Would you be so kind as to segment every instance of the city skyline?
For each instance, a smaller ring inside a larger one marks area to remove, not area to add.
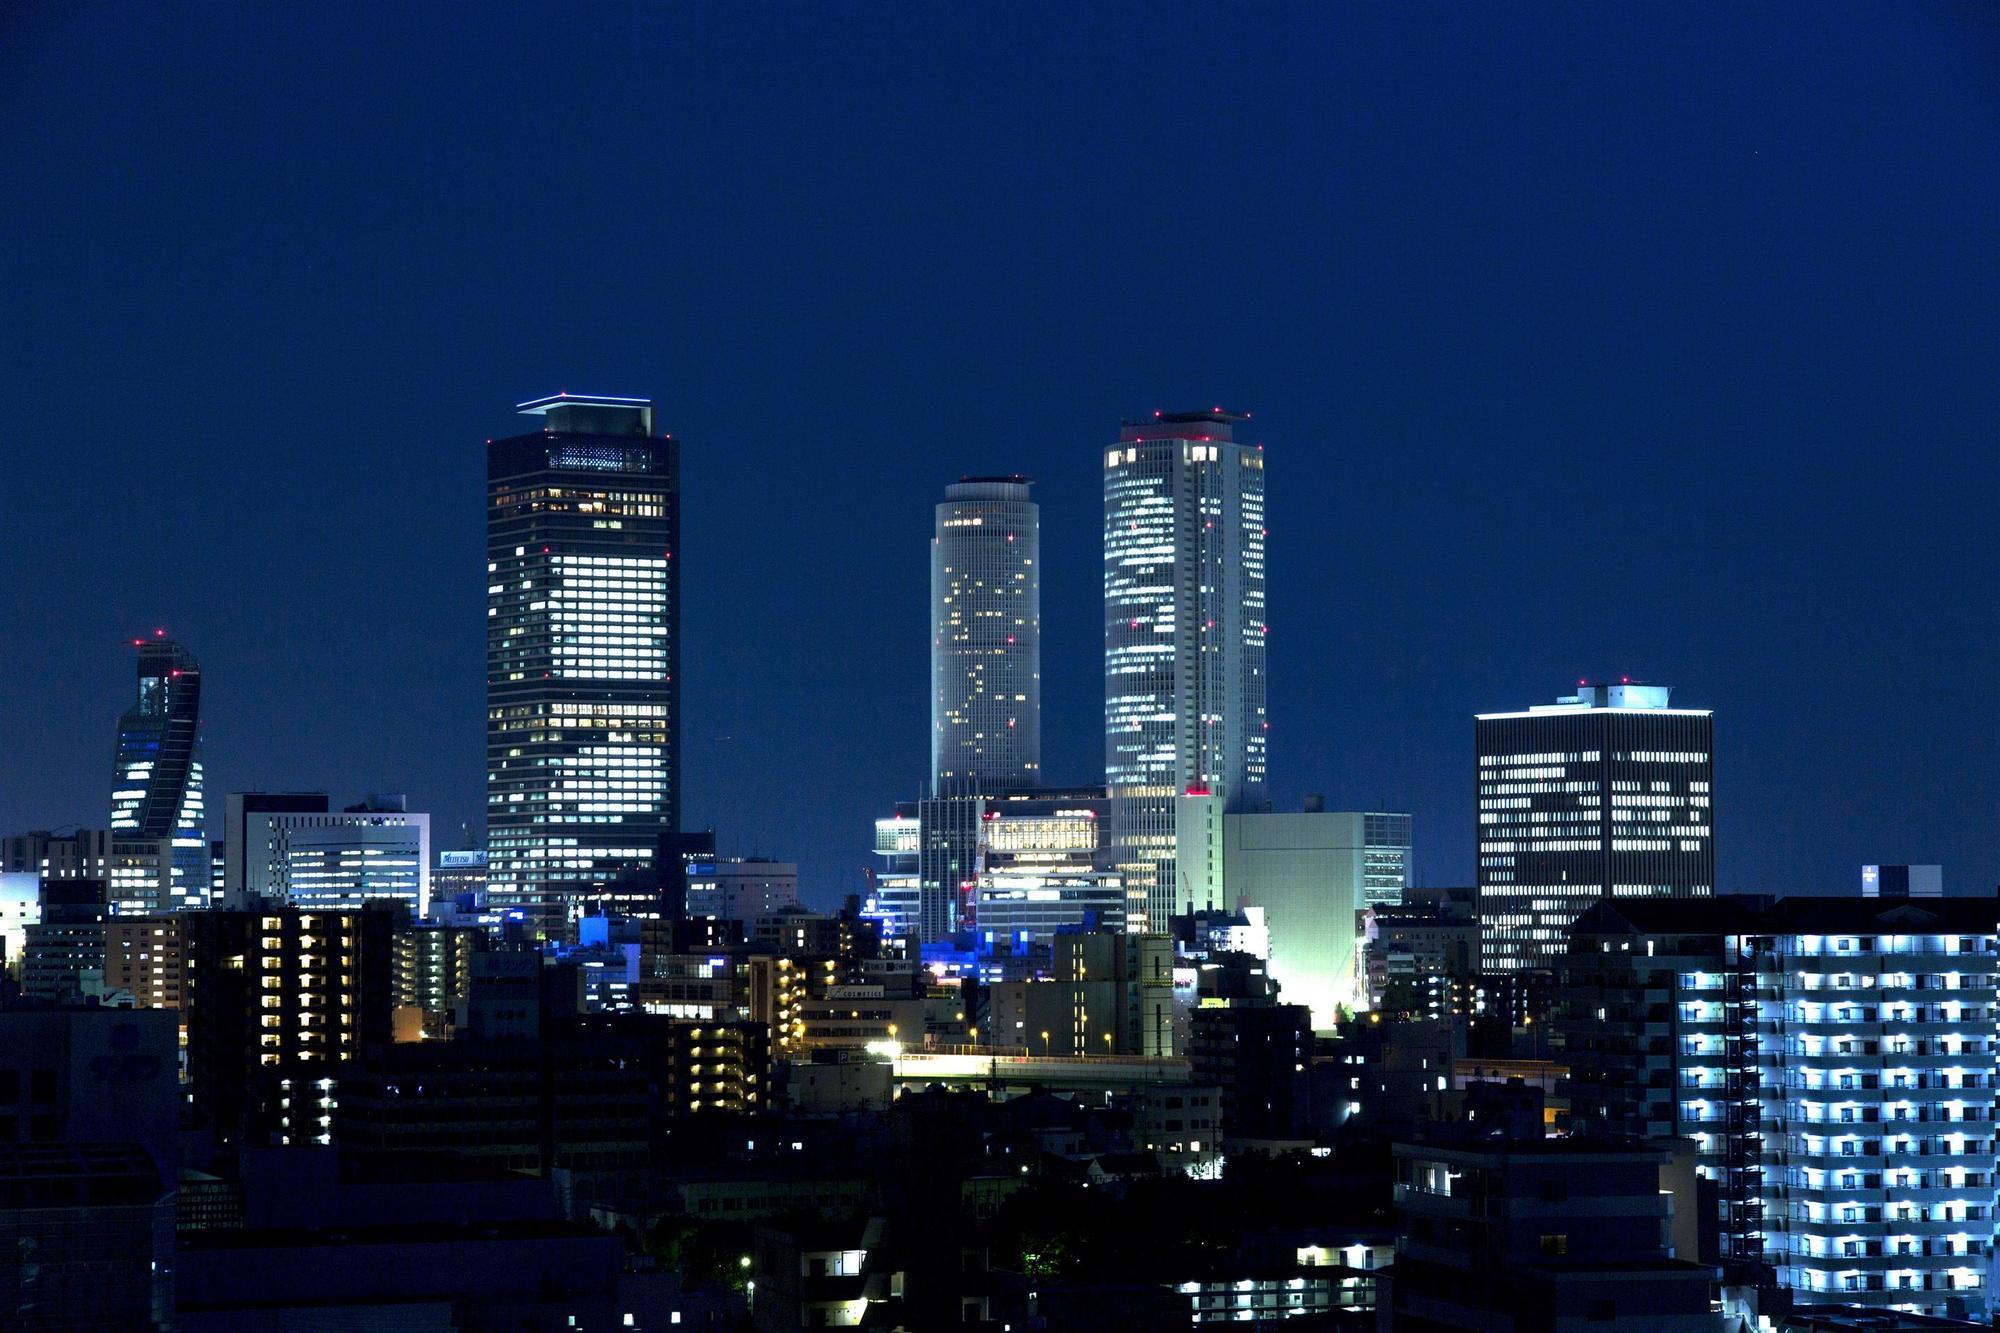
[[[1997,634],[1983,593],[2000,574],[1982,516],[1995,490],[1992,273],[1968,221],[1991,215],[1993,182],[1951,168],[1985,125],[1960,27],[1918,15],[1819,35],[1828,81],[1806,80],[1792,60],[1797,23],[1772,14],[1722,18],[1721,55],[1663,43],[1647,18],[1597,13],[1582,27],[1478,17],[1411,55],[1392,16],[1352,13],[1297,49],[1256,24],[1207,32],[1245,96],[1233,118],[1132,122],[1090,72],[1111,48],[1091,30],[1053,55],[1003,41],[992,58],[1045,69],[1063,94],[1011,123],[958,89],[977,34],[962,30],[946,62],[913,61],[843,157],[781,128],[795,96],[845,97],[816,65],[731,86],[726,59],[682,84],[744,120],[731,147],[646,138],[679,179],[797,182],[750,216],[650,182],[583,243],[493,205],[539,191],[542,177],[450,128],[399,135],[369,119],[330,160],[282,132],[216,161],[141,146],[202,142],[236,97],[153,69],[158,32],[96,16],[28,35],[50,69],[84,50],[129,91],[104,104],[31,71],[3,96],[38,99],[49,142],[9,141],[47,179],[75,158],[107,164],[73,211],[16,220],[14,287],[41,312],[36,345],[16,357],[17,504],[6,584],[17,642],[0,742],[37,763],[0,789],[0,828],[88,825],[101,817],[105,727],[126,701],[115,644],[163,625],[203,659],[209,788],[405,790],[448,848],[483,810],[477,623],[481,438],[507,433],[505,403],[548,386],[650,393],[687,450],[687,816],[735,851],[798,859],[809,901],[857,884],[867,821],[925,777],[924,663],[925,592],[912,563],[940,488],[967,472],[1035,475],[1044,531],[1044,780],[1065,786],[1097,776],[1102,687],[1087,664],[1102,633],[1097,491],[1107,422],[1190,403],[1249,403],[1286,460],[1270,505],[1274,807],[1322,790],[1330,808],[1412,811],[1420,883],[1472,880],[1470,719],[1583,676],[1663,679],[1725,726],[1719,889],[1842,889],[1864,863],[1941,863],[1951,883],[2000,881],[2000,763],[1979,718]],[[541,107],[491,81],[525,43],[502,22],[458,45],[423,23],[369,45],[308,19],[298,29],[218,28],[199,47],[220,68],[423,69],[423,81],[388,92],[383,117],[461,127],[442,83],[485,88],[510,127],[540,126]],[[131,211],[108,181],[128,181],[179,258],[171,300],[133,296],[157,251],[109,222]],[[741,39],[722,18],[687,18],[590,50],[640,79],[660,41]],[[1034,164],[1035,191],[994,193],[947,150],[964,135]],[[300,259],[385,227],[407,238],[370,268],[320,280]],[[583,109],[573,170],[611,176],[640,141]],[[247,89],[248,106],[291,106],[330,133],[331,85]],[[1221,295],[1198,319],[1137,319],[1148,300],[1206,277]],[[283,212],[336,224],[284,242],[255,222],[273,191]],[[1199,35],[1154,32],[1121,56],[1172,64]],[[865,459],[835,453],[827,428],[850,411],[869,420]],[[571,273],[553,304],[517,294],[521,272]],[[1238,181],[1226,203],[1185,207],[1186,181]],[[1844,80],[1880,84],[1869,111],[1828,91]],[[1158,204],[1136,237],[1109,225],[1136,201]],[[1316,118],[1348,128],[1322,143],[1289,127]],[[886,52],[916,50],[916,35],[885,19]],[[830,26],[818,47],[879,60]],[[1496,86],[1495,50],[1531,76]],[[51,352],[91,345],[88,368]],[[79,457],[104,484],[72,485]]]

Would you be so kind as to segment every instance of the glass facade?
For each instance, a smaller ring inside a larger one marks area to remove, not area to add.
[[[1029,498],[1030,480],[1021,477],[968,478],[947,488],[945,501],[937,506],[931,572],[932,794],[1011,791],[1035,787],[1040,777],[1040,612],[1039,509]]]
[[[1367,813],[1364,817],[1363,907],[1401,906],[1408,882],[1413,843],[1413,817],[1407,814]]]
[[[1668,707],[1668,686],[1581,685],[1578,694],[1522,713],[1482,715],[1476,719],[1478,832],[1477,842],[1483,969],[1491,971],[1549,967],[1564,953],[1567,929],[1600,897],[1704,897],[1714,893],[1712,714]]]
[[[677,829],[679,812],[678,551],[678,443],[653,433],[649,401],[560,395],[520,405],[523,413],[545,418],[542,432],[488,443],[488,897],[495,908],[522,913],[546,933],[559,934],[592,886],[653,874],[661,836]]]
[[[172,859],[168,880],[129,881],[116,889],[121,910],[142,912],[207,907],[210,901],[210,867],[199,744],[201,669],[193,655],[158,631],[152,640],[133,640],[138,652],[136,702],[119,720],[112,799],[111,832],[126,839],[171,839]]]
[[[1267,750],[1264,471],[1263,447],[1234,442],[1234,426],[1248,418],[1219,411],[1165,414],[1123,426],[1118,443],[1104,454],[1105,772],[1114,810],[1119,872],[1145,897],[1152,930],[1164,930],[1175,909],[1176,798],[1187,795],[1217,796],[1227,812],[1264,809]]]

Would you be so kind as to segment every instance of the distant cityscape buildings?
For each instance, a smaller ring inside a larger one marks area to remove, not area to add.
[[[520,404],[522,414],[542,418],[542,430],[488,443],[487,608],[487,891],[491,902],[559,938],[592,886],[653,873],[662,837],[678,830],[680,806],[679,600],[679,451],[672,436],[654,436],[650,400],[560,394]]]
[[[1580,684],[1575,694],[1521,712],[1482,714],[1476,718],[1477,796],[1477,865],[1485,968],[1492,971],[1547,967],[1563,953],[1570,924],[1600,898],[1689,898],[1713,895],[1715,883],[1713,719],[1708,711],[1669,707],[1670,686],[1633,683]]]
[[[1475,717],[1477,885],[1420,883],[1409,812],[1272,807],[1268,767],[1263,449],[1236,438],[1248,417],[1212,410],[1128,422],[1104,457],[1105,773],[1065,786],[1042,774],[1039,513],[1025,476],[965,477],[932,511],[929,769],[877,820],[866,890],[823,909],[796,861],[719,854],[716,828],[681,829],[678,454],[644,400],[558,396],[520,405],[542,429],[488,444],[487,842],[434,849],[430,815],[389,794],[338,806],[325,790],[228,791],[210,843],[200,754],[201,668],[165,634],[138,640],[138,696],[120,720],[110,825],[0,836],[0,1308],[23,1327],[342,1327],[376,1318],[516,1327],[1160,1327],[1213,1324],[1795,1333],[1982,1326],[2000,1216],[2000,930],[1992,897],[1946,883],[1942,866],[1870,863],[1823,898],[1716,896],[1713,718],[1653,684],[1588,682],[1551,704]],[[688,1296],[697,1249],[726,1279]]]

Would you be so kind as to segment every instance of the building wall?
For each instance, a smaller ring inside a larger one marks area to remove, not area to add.
[[[1280,983],[1282,1000],[1310,1008],[1316,1029],[1332,1028],[1340,1007],[1355,1007],[1361,996],[1357,955],[1357,912],[1361,908],[1367,863],[1366,814],[1303,811],[1298,813],[1225,815],[1222,820],[1223,892],[1228,899],[1245,901],[1265,911],[1272,943],[1269,972]]]

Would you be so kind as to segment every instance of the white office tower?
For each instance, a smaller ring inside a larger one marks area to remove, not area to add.
[[[1234,442],[1233,431],[1247,416],[1216,411],[1162,414],[1122,426],[1119,442],[1105,452],[1105,767],[1118,869],[1129,887],[1144,888],[1151,929],[1164,931],[1171,916],[1188,905],[1175,871],[1177,805],[1188,797],[1215,801],[1225,813],[1266,808],[1266,660],[1264,458],[1262,447]]]
[[[1016,791],[1035,788],[1040,779],[1040,587],[1038,506],[1029,498],[1030,480],[1022,476],[968,478],[947,487],[945,501],[937,505],[931,569],[932,794],[939,796]]]
[[[227,887],[222,904],[239,909],[258,899],[272,899],[313,911],[351,911],[375,900],[400,900],[419,918],[429,913],[431,886],[430,815],[408,811],[402,796],[374,796],[341,812],[328,811],[323,793],[230,793],[226,800]]]

